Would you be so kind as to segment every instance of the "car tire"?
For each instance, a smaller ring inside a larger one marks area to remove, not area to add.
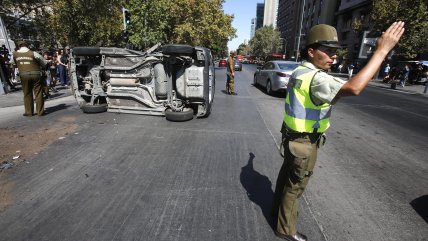
[[[200,117],[203,118],[207,118],[211,113],[214,99],[215,89],[215,83],[214,81],[213,86],[210,92],[209,93],[210,97],[211,95],[211,102],[207,101],[207,104],[206,113]]]
[[[100,55],[100,48],[98,47],[76,47],[72,49],[72,51],[73,55],[82,56],[93,56]]]
[[[266,92],[269,96],[270,95],[273,93],[272,89],[271,82],[272,81],[268,80],[266,86]]]
[[[194,49],[193,47],[189,45],[179,44],[169,44],[171,45],[167,45],[163,46],[162,51],[163,54],[170,55],[193,55],[194,51]]]
[[[80,107],[84,113],[99,113],[106,112],[107,110],[107,104],[100,104],[94,105],[86,104]]]
[[[257,87],[256,86],[258,85],[256,79],[256,75],[254,75],[253,82],[253,86]]]
[[[193,109],[189,108],[185,108],[182,112],[175,112],[171,109],[166,109],[165,112],[165,118],[170,121],[177,122],[181,122],[188,121],[192,119],[193,119],[193,115],[194,113]]]

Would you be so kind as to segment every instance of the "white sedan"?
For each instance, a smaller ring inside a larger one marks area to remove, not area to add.
[[[287,85],[292,72],[300,64],[292,61],[270,61],[265,63],[262,67],[258,67],[257,71],[254,74],[254,83],[253,81],[254,86],[260,85],[266,88],[266,92],[269,94],[279,91],[284,91],[287,89]]]

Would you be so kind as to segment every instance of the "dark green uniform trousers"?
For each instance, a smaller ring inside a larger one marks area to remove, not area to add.
[[[282,234],[289,235],[295,235],[297,231],[296,225],[299,205],[298,200],[301,196],[312,174],[317,158],[317,151],[322,133],[291,133],[281,130],[283,134],[284,161],[279,173],[276,184],[272,210],[273,215],[277,217],[277,224],[276,231]]]
[[[44,112],[43,86],[42,80],[43,82],[42,76],[34,75],[21,75],[20,77],[21,79],[22,87],[24,95],[24,102],[25,112],[24,114],[28,116],[32,116],[34,112],[33,90],[34,94],[36,103],[36,107],[37,115],[41,116]]]
[[[234,77],[231,73],[227,73],[226,90],[227,94],[234,94]]]

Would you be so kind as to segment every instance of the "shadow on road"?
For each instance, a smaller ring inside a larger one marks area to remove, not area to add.
[[[226,91],[227,90],[221,90],[221,91],[223,94],[228,95]],[[236,93],[235,91],[233,95],[238,95],[237,91]]]
[[[70,106],[65,104],[64,104],[60,104],[58,105],[46,108],[46,112],[49,114],[50,114],[57,111],[61,110],[66,109]]]
[[[417,213],[428,223],[428,195],[424,195],[411,201],[410,204]]]
[[[250,156],[247,165],[241,168],[240,179],[242,185],[245,189],[249,199],[260,207],[265,218],[270,226],[271,226],[272,230],[276,230],[276,220],[270,215],[271,211],[273,195],[272,184],[268,177],[265,176],[254,170],[253,163],[255,156],[251,151],[249,154]]]

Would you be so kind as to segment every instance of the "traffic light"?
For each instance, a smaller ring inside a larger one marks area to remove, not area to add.
[[[131,21],[131,14],[129,10],[124,8],[123,7],[123,11],[124,25],[124,30],[126,31],[128,27],[129,25],[130,27]]]

